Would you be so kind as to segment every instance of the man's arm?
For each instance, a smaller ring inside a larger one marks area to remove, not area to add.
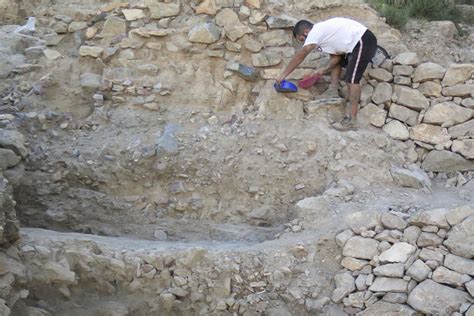
[[[342,55],[336,55],[332,54],[331,53],[329,62],[325,67],[318,69],[312,73],[312,76],[320,76],[325,74],[329,72],[337,65],[338,65],[342,58]]]
[[[279,83],[283,80],[290,74],[302,63],[305,58],[316,46],[316,44],[308,44],[310,45],[303,46],[302,49],[297,52],[292,58],[282,73],[276,80]]]

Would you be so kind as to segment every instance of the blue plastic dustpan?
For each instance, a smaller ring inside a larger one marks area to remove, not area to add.
[[[297,86],[294,84],[288,81],[283,80],[280,84],[276,83],[274,85],[275,90],[278,92],[297,92],[298,90]]]

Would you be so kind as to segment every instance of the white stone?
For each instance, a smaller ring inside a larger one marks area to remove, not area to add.
[[[395,244],[389,249],[380,254],[379,258],[380,262],[385,262],[398,263],[396,262],[405,263],[408,259],[408,258],[414,254],[417,248],[405,242],[401,242]]]

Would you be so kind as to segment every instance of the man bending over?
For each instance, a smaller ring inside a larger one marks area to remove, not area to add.
[[[341,122],[333,124],[334,128],[341,131],[358,130],[357,119],[357,115],[361,94],[360,81],[367,66],[374,56],[377,49],[377,40],[374,34],[363,25],[351,19],[337,17],[315,24],[305,20],[298,21],[293,30],[294,37],[299,41],[304,43],[302,48],[294,55],[285,69],[282,73],[276,80],[278,85],[301,64],[305,58],[311,51],[316,50],[330,54],[329,64],[323,68],[317,69],[310,76],[321,76],[327,73],[331,72],[331,82],[328,90],[323,93],[329,97],[338,97],[337,90],[343,62],[347,59],[345,81],[348,85],[349,90],[350,110],[342,120]]]

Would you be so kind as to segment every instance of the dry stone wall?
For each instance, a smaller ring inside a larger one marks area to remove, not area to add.
[[[472,228],[474,224],[474,209],[472,204],[452,209],[435,209],[421,212],[413,215],[397,212],[378,213],[374,212],[356,212],[346,217],[346,224],[351,228],[336,235],[336,241],[342,249],[343,258],[341,262],[343,269],[335,277],[336,287],[331,298],[335,302],[344,304],[346,313],[361,315],[381,315],[397,311],[401,315],[416,315],[420,312],[424,314],[451,315],[472,315],[474,311],[473,299],[474,273],[474,232]]]
[[[19,227],[19,222],[16,216],[15,205],[16,203],[13,198],[13,191],[11,183],[4,177],[3,172],[19,164],[22,159],[26,154],[26,150],[23,135],[15,130],[0,130],[0,315],[10,315],[11,308],[18,300],[26,298],[29,292],[26,289],[26,270],[20,258],[17,242],[20,238]],[[8,115],[0,115],[1,120],[5,120]]]
[[[99,113],[105,99],[111,101],[113,105],[130,104],[152,111],[163,111],[162,103],[182,102],[185,95],[179,93],[182,82],[194,84],[193,102],[197,104],[208,104],[210,99],[217,110],[233,105],[245,111],[257,110],[260,115],[272,115],[277,111],[270,81],[277,76],[295,51],[288,28],[295,24],[296,18],[278,12],[279,5],[260,1],[205,1],[200,3],[146,2],[142,4],[113,3],[102,6],[98,14],[87,13],[72,17],[58,14],[42,21],[54,31],[44,35],[47,48],[43,45],[43,53],[49,61],[61,58],[62,54],[53,49],[69,34],[78,34],[82,37],[77,52],[80,61],[100,60],[108,65],[102,72],[83,72],[80,77],[81,88],[93,95],[93,104]],[[426,171],[437,172],[469,171],[474,169],[474,158],[472,133],[474,122],[474,64],[441,65],[420,59],[414,52],[403,52],[378,67],[368,70],[365,77],[361,115],[367,116],[371,125],[382,128],[391,138],[416,144],[417,157],[413,159]],[[153,60],[153,55],[159,58],[161,51],[168,55],[185,53],[200,57],[206,66],[195,71],[187,66],[177,74],[161,68]],[[315,52],[289,79],[299,79],[312,68],[325,64],[327,56]],[[300,91],[290,102],[306,102],[312,98],[310,91]],[[236,93],[241,97],[235,101]]]
[[[447,172],[473,170],[473,157],[474,95],[474,64],[452,64],[446,67],[432,62],[421,62],[416,53],[401,53],[383,64],[381,68],[370,69],[367,73],[368,83],[374,88],[371,96],[366,96],[367,105],[360,112],[368,117],[371,124],[380,128],[392,138],[404,141],[411,141],[416,144],[422,168],[427,171],[438,172]]]

